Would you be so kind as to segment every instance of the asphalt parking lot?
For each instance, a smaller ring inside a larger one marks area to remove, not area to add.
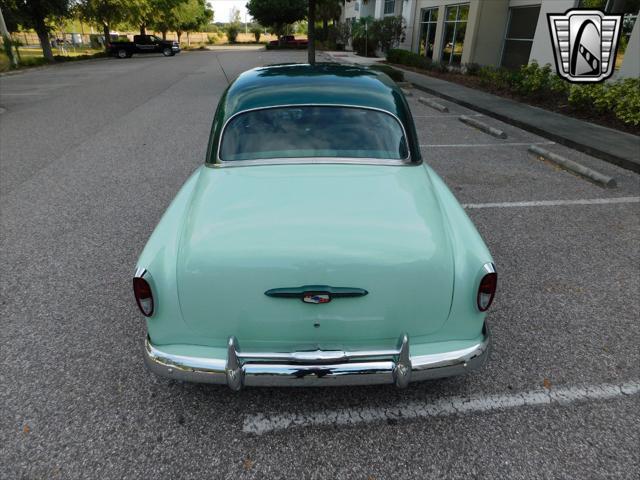
[[[418,102],[418,90],[409,98],[425,158],[465,206],[492,252],[500,275],[498,295],[489,317],[494,339],[492,356],[485,369],[467,376],[415,384],[402,392],[386,386],[325,389],[246,389],[237,394],[222,387],[179,383],[153,377],[142,365],[143,318],[137,312],[130,285],[136,258],[169,202],[192,171],[203,162],[213,111],[228,81],[252,66],[304,60],[306,52],[188,52],[172,58],[150,56],[82,62],[0,77],[0,253],[0,385],[0,478],[370,478],[636,478],[640,467],[640,321],[640,176],[445,101],[451,112],[443,114]],[[604,189],[527,153],[530,144],[537,144],[617,178],[618,188]],[[507,140],[496,139],[458,121],[459,114],[472,115],[508,132]]]

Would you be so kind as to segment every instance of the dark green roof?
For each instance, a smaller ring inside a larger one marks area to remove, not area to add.
[[[396,115],[402,115],[404,109],[398,100],[401,96],[398,87],[389,77],[377,71],[360,67],[336,64],[318,64],[314,66],[296,64],[256,68],[243,73],[229,87],[225,101],[225,113],[227,118],[235,113],[249,109],[282,105],[318,103],[323,104],[340,104],[373,107],[388,111]]]
[[[240,75],[228,88],[220,100],[212,128],[207,161],[213,161],[209,153],[216,151],[220,134],[225,122],[233,115],[246,110],[291,105],[312,104],[360,106],[379,109],[396,115],[403,123],[407,132],[412,158],[419,160],[421,157],[413,123],[407,103],[399,87],[385,73],[364,67],[331,63],[320,63],[315,65],[301,64],[286,64],[255,68]]]

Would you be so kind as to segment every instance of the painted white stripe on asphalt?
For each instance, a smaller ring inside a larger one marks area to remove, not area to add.
[[[482,144],[431,144],[433,145],[425,144],[421,144],[419,148],[444,148],[467,147],[494,147],[517,146],[546,145],[554,145],[556,142],[520,142],[504,143],[500,143]]]
[[[391,420],[434,417],[458,414],[500,411],[512,408],[530,406],[565,405],[580,401],[607,400],[640,393],[640,380],[617,385],[606,384],[580,387],[559,388],[548,390],[537,390],[520,393],[499,395],[456,397],[427,402],[409,402],[387,407],[373,408],[348,408],[337,410],[324,410],[313,412],[269,415],[259,414],[248,415],[243,424],[243,432],[260,435],[265,433],[299,427],[322,426],[349,426]]]
[[[517,202],[488,203],[468,204],[462,204],[463,208],[470,209],[493,208],[533,207],[555,206],[572,205],[586,205],[609,204],[634,203],[640,202],[640,197],[618,197],[616,198],[584,199],[570,200],[529,201]]]
[[[48,93],[30,92],[12,93],[0,92],[0,96],[30,96],[45,95]]]

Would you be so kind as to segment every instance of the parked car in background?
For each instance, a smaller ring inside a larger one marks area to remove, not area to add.
[[[281,44],[279,40],[273,40],[269,42],[269,46],[285,46],[293,48],[302,48],[308,45],[308,39],[296,39],[294,35],[283,35]]]
[[[163,40],[154,35],[135,35],[133,42],[129,41],[110,41],[107,46],[109,54],[121,58],[129,58],[134,54],[161,53],[165,56],[172,56],[180,52],[180,46],[177,41]]]
[[[145,362],[154,373],[174,379],[225,384],[236,390],[246,386],[359,385],[389,383],[403,388],[411,381],[456,375],[482,366],[489,355],[490,335],[485,316],[495,294],[497,274],[489,251],[467,215],[440,177],[423,160],[411,113],[400,88],[383,72],[355,66],[321,64],[261,67],[241,74],[226,90],[215,113],[205,164],[196,170],[171,203],[139,257],[133,283],[135,299],[146,320]]]

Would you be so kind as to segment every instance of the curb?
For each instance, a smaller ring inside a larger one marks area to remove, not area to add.
[[[552,162],[557,164],[566,169],[587,178],[595,183],[607,188],[615,188],[617,184],[616,180],[612,177],[607,176],[590,168],[571,160],[535,145],[531,145],[527,150]]]
[[[468,125],[476,128],[483,132],[500,139],[506,139],[507,135],[504,131],[493,127],[483,122],[468,116],[462,115],[458,117],[460,121]]]
[[[107,56],[101,56],[103,57],[90,58],[78,60],[74,60],[58,62],[54,63],[28,67],[20,67],[17,69],[0,72],[0,77],[19,75],[29,72],[46,70],[53,68],[60,68],[67,65],[71,64],[78,64],[108,60],[113,57]]]
[[[433,100],[423,97],[419,97],[418,100],[419,102],[428,106],[443,113],[448,113],[449,111],[448,107],[445,106]]]
[[[413,93],[409,90],[405,88],[401,88],[401,90],[406,97],[413,96]]]
[[[636,173],[640,173],[640,164],[634,162],[624,157],[571,140],[560,135],[534,126],[526,122],[517,120],[510,117],[479,106],[433,89],[412,82],[415,88],[465,107],[483,114],[553,141],[557,143],[574,149],[599,159]],[[392,65],[396,68],[412,74],[421,75],[420,73],[411,70],[407,70],[393,64]]]

